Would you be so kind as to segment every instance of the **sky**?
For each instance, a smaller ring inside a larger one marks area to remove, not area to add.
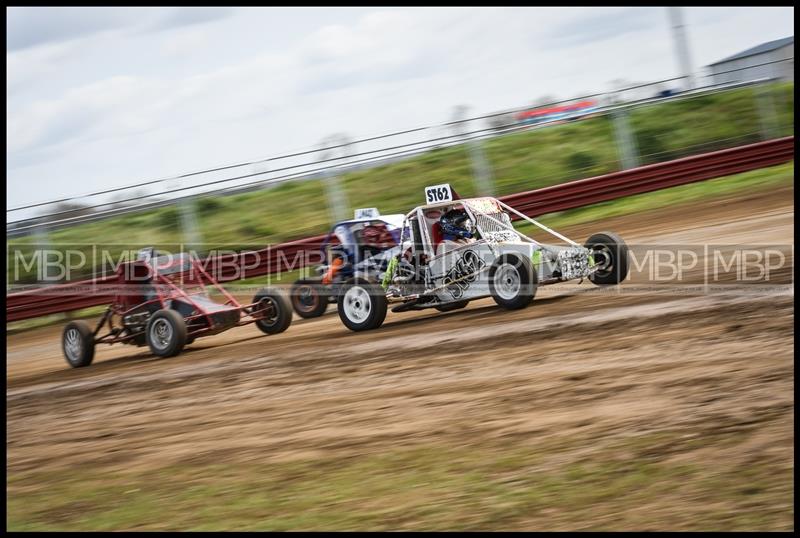
[[[545,95],[563,99],[609,90],[613,79],[647,83],[680,75],[667,8],[195,8],[7,8],[7,209],[29,204],[312,147],[334,132],[357,138],[450,121],[455,105],[467,105],[472,115],[525,106]],[[765,41],[793,35],[793,8],[684,8],[683,13],[695,72],[702,72],[703,66]]]

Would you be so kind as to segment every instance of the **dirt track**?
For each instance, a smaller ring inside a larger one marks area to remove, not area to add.
[[[251,326],[197,341],[180,356],[165,360],[152,358],[144,348],[101,347],[91,368],[70,371],[61,357],[58,326],[9,336],[7,370],[8,473],[21,475],[89,466],[108,470],[145,471],[176,463],[289,461],[342,456],[351,457],[425,443],[513,445],[571,438],[582,442],[562,446],[543,466],[590,457],[593,451],[614,442],[654,432],[668,432],[704,441],[688,450],[665,444],[661,458],[694,461],[720,458],[745,464],[756,459],[773,460],[787,472],[774,486],[793,495],[793,293],[790,288],[759,295],[607,294],[585,282],[575,293],[542,291],[529,309],[511,312],[498,309],[491,300],[477,301],[459,313],[391,313],[379,331],[357,334],[345,330],[334,312],[316,320],[296,320],[286,333],[266,338]],[[601,223],[603,228],[616,230],[630,243],[793,244],[791,189],[778,192],[660,211]],[[566,235],[584,239],[595,226],[568,229]],[[734,433],[739,441],[716,446],[715,438]],[[787,499],[785,525],[791,525],[791,499]],[[703,283],[699,269],[689,276],[689,282]],[[791,283],[791,264],[780,281]]]

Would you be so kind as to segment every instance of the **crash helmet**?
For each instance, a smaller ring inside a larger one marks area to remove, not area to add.
[[[452,240],[460,238],[468,239],[473,237],[474,227],[469,216],[465,210],[456,208],[446,212],[440,217],[439,221],[445,239]]]

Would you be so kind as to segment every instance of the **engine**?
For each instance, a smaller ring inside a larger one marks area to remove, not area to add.
[[[558,266],[560,271],[562,280],[568,280],[576,278],[581,278],[588,275],[589,271],[589,250],[580,247],[574,248],[566,248],[558,252],[557,257]]]
[[[131,333],[135,333],[143,331],[151,314],[148,312],[140,312],[129,314],[123,317],[122,322],[123,326]]]

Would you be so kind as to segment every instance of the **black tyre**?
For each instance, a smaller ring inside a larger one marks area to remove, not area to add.
[[[629,250],[624,241],[617,235],[611,232],[603,232],[592,235],[586,242],[584,246],[592,251],[595,262],[601,267],[588,277],[595,285],[612,285],[620,283],[628,276],[629,268]]]
[[[380,285],[360,277],[356,277],[349,280],[341,287],[337,302],[337,307],[340,319],[347,328],[353,331],[361,331],[375,329],[381,326],[386,317],[387,309],[387,301],[384,290]]]
[[[77,320],[67,324],[62,334],[62,349],[66,360],[71,367],[75,368],[88,366],[92,363],[94,355],[95,347],[93,329],[84,321]]]
[[[152,353],[157,356],[162,357],[171,357],[180,353],[187,341],[187,330],[185,321],[181,314],[174,310],[168,309],[161,309],[154,313],[148,321],[145,334],[147,343]]]
[[[290,326],[292,319],[292,310],[288,302],[280,292],[267,288],[265,288],[256,293],[253,299],[253,303],[258,303],[253,311],[267,310],[265,317],[256,321],[255,324],[264,334],[277,334],[283,332]]]
[[[434,307],[435,309],[441,312],[448,312],[464,308],[468,305],[469,301],[467,300],[461,300],[463,301],[454,302]]]
[[[527,307],[534,298],[538,283],[537,273],[528,259],[514,254],[506,254],[499,257],[490,268],[488,276],[490,294],[498,305],[507,309],[519,309]]]
[[[318,317],[324,314],[328,306],[329,298],[327,294],[321,293],[323,286],[319,280],[307,279],[300,279],[293,284],[290,291],[290,297],[293,309],[300,317],[308,319]]]

